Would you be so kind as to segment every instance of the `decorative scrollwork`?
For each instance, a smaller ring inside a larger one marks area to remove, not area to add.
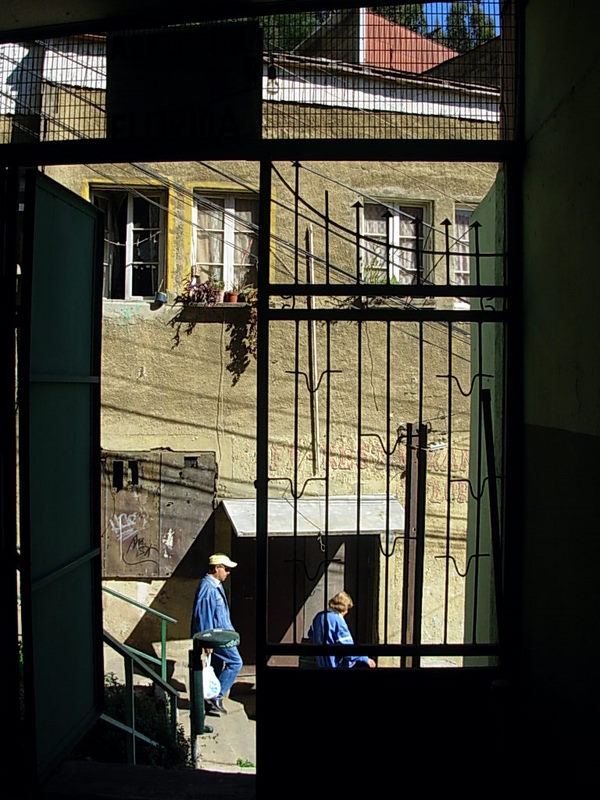
[[[455,557],[450,555],[440,555],[434,557],[437,559],[443,559],[451,562],[453,565],[456,572],[461,578],[465,578],[468,573],[473,560],[491,556],[487,553],[482,553],[480,554],[473,554],[468,558],[466,569],[463,574],[459,569]]]
[[[470,387],[470,389],[466,392],[463,390],[459,380],[455,375],[445,374],[440,374],[436,375],[436,377],[444,379],[452,378],[456,383],[461,394],[465,397],[469,397],[472,393],[474,388],[475,382],[479,379],[488,378],[493,380],[493,375],[486,373],[478,373],[473,376]]]
[[[294,500],[295,499],[300,499],[303,495],[306,489],[308,483],[312,481],[325,481],[325,477],[314,476],[306,479],[300,492],[297,494],[294,493],[294,489],[292,479],[286,476],[275,476],[267,478],[269,482],[282,481],[288,481],[290,488],[290,492]]]
[[[320,386],[324,376],[327,374],[342,373],[342,370],[332,369],[322,371],[316,386],[312,390],[310,387],[309,378],[308,374],[304,371],[300,370],[285,370],[286,374],[302,375],[305,378],[307,391],[310,393],[316,393]]]

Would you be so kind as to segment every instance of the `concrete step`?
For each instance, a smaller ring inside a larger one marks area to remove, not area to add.
[[[224,704],[229,713],[225,716],[216,717],[206,716],[205,725],[212,727],[212,732],[197,736],[197,769],[213,772],[256,774],[255,671],[254,666],[245,666]],[[190,640],[167,642],[168,682],[179,692],[178,711],[178,722],[183,726],[186,736],[190,736],[189,660]],[[108,647],[104,649],[105,675],[111,671],[120,682],[124,682],[123,658]],[[146,686],[152,683],[147,677],[135,674],[135,685]],[[160,643],[154,643],[154,650],[157,656],[160,652]]]

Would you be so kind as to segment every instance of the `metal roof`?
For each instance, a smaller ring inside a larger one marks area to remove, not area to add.
[[[328,500],[327,534],[337,536],[361,534],[385,535],[389,523],[389,533],[403,533],[405,516],[403,507],[396,497],[379,494],[360,496],[360,529],[357,525],[358,497],[354,495],[330,496]],[[327,500],[323,497],[307,497],[297,499],[296,514],[293,498],[270,498],[268,502],[268,535],[290,536],[294,534],[294,519],[296,534],[304,536],[325,534]],[[244,499],[227,499],[222,501],[223,507],[237,535],[241,537],[256,537],[256,499]]]

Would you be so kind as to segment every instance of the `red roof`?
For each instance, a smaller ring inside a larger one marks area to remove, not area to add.
[[[392,22],[368,10],[365,15],[364,56],[364,64],[385,68],[391,68],[416,73],[421,73],[459,54],[458,52],[435,42],[401,25]]]

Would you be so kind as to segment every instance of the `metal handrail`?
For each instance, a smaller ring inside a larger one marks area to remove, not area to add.
[[[161,666],[161,677],[164,682],[167,678],[166,639],[166,626],[168,622],[177,624],[177,620],[163,613],[141,603],[129,597],[107,587],[102,587],[103,591],[109,594],[121,599],[158,617],[161,619],[161,645],[160,660],[154,657],[125,644],[122,645],[132,654],[144,659],[150,662]]]
[[[129,648],[116,640],[112,635],[103,631],[103,641],[124,658],[125,674],[125,685],[127,696],[125,706],[126,721],[124,723],[104,713],[99,716],[102,720],[120,729],[129,734],[127,742],[127,755],[129,764],[136,764],[136,743],[138,739],[156,747],[161,745],[135,729],[135,701],[133,677],[134,667],[163,689],[170,697],[170,725],[173,741],[176,741],[177,733],[177,712],[179,693],[176,689],[164,680],[150,667],[145,664],[143,660],[131,653]]]

